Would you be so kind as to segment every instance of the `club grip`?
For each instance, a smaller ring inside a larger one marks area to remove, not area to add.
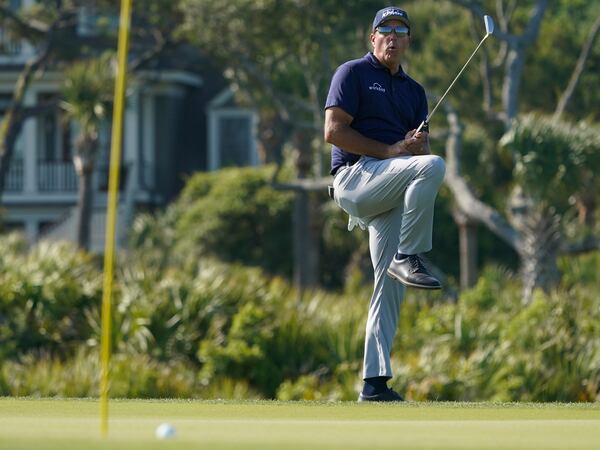
[[[422,131],[427,132],[429,132],[429,122],[426,120],[424,120],[419,126],[416,131],[415,134]]]

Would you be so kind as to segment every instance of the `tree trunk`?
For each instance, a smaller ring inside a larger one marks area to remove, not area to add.
[[[318,233],[320,228],[318,222],[315,217],[315,211],[318,211],[318,205],[314,193],[303,191],[297,191],[294,207],[294,282],[297,288],[301,291],[305,288],[317,287],[318,281],[319,252],[318,243]]]
[[[284,122],[279,115],[274,113],[270,115],[264,114],[261,118],[258,127],[258,133],[259,135],[258,144],[259,159],[265,164],[275,163],[280,165],[282,161],[282,150],[288,135],[288,127]]]
[[[76,219],[77,235],[77,243],[80,248],[86,250],[90,250],[91,236],[91,223],[92,211],[93,193],[91,184],[93,171],[86,170],[82,173],[78,174],[79,178],[78,195],[77,220]]]
[[[560,280],[560,273],[557,266],[557,259],[561,244],[560,219],[559,215],[550,208],[538,203],[523,193],[521,189],[517,188],[510,197],[511,223],[519,231],[522,238],[518,251],[521,261],[521,276],[523,284],[523,295],[522,300],[524,304],[530,304],[535,289],[540,288],[547,292],[558,284]]]
[[[296,194],[293,219],[294,233],[294,283],[300,293],[307,287],[315,287],[318,283],[319,247],[318,233],[320,228],[318,221],[318,203],[315,195],[300,189]],[[309,175],[312,164],[312,157],[310,133],[297,131],[294,138],[298,153],[296,163],[299,179],[304,179]]]
[[[77,153],[73,158],[75,169],[79,179],[76,230],[77,240],[78,246],[82,249],[89,250],[91,241],[91,223],[93,204],[93,199],[92,178],[94,170],[97,144],[97,136],[85,136],[78,138],[76,143]]]
[[[477,269],[478,265],[477,256],[477,224],[465,214],[456,208],[453,212],[454,219],[459,228],[459,245],[460,267],[460,284],[461,290],[465,290],[475,285],[478,277]]]
[[[523,301],[526,305],[531,302],[535,288],[540,288],[547,292],[558,284],[560,280],[560,273],[556,263],[560,244],[559,219],[556,215],[541,211],[527,218],[527,230],[524,234],[524,245],[521,251],[523,290]]]
[[[502,92],[502,102],[505,115],[505,124],[508,129],[512,120],[518,115],[519,96],[519,90],[525,65],[527,54],[530,48],[535,42],[538,36],[543,17],[547,8],[547,0],[537,0],[530,12],[529,18],[524,32],[518,36],[512,35],[509,40],[509,49],[506,61]]]
[[[584,225],[590,229],[594,229],[596,222],[595,218],[596,214],[597,204],[596,199],[598,190],[597,183],[593,182],[591,184],[591,188],[581,194],[576,200],[576,204],[578,212],[578,218],[580,225]]]
[[[2,202],[2,196],[4,192],[7,175],[9,171],[14,152],[14,148],[17,138],[21,131],[23,123],[23,118],[12,120],[11,121],[8,129],[3,137],[3,150],[0,154],[0,205]],[[3,120],[9,120],[7,117]]]
[[[581,52],[568,84],[565,90],[559,99],[554,115],[554,119],[557,120],[561,117],[573,95],[575,89],[584,70],[584,67],[600,31],[600,15],[599,15],[592,26],[587,38],[582,47]]]

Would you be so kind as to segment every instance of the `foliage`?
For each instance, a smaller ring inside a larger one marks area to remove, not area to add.
[[[598,298],[592,294],[595,282],[588,286],[559,290],[547,295],[537,290],[534,302],[522,307],[518,289],[514,282],[507,283],[505,275],[488,271],[480,280],[476,287],[462,295],[456,305],[442,305],[431,308],[409,308],[409,315],[416,316],[414,334],[428,339],[403,342],[412,350],[402,356],[399,376],[395,380],[396,386],[415,399],[475,400],[484,398],[500,401],[518,400],[539,401],[561,400],[576,401],[595,401],[600,393],[600,374],[598,362],[600,355],[600,341],[598,337]],[[599,261],[596,254],[594,264],[597,271]]]
[[[350,2],[342,9],[334,2],[293,1],[231,2],[225,7],[207,0],[184,0],[181,8],[187,13],[183,33],[193,42],[219,59],[228,76],[259,109],[267,104],[279,113],[291,127],[310,125],[318,131],[322,125],[322,108],[329,81],[336,66],[349,59],[360,57],[368,48],[369,22],[380,5],[370,2]],[[513,160],[496,145],[505,130],[505,123],[498,119],[503,116],[507,94],[511,56],[507,57],[509,47],[521,38],[533,9],[531,2],[486,1],[468,2],[495,16],[507,10],[507,22],[496,26],[515,38],[508,42],[500,39],[489,39],[471,66],[459,80],[446,102],[454,107],[465,127],[462,163],[463,173],[476,196],[499,211],[505,211],[506,202],[515,183],[521,181],[522,160],[513,174]],[[482,23],[465,6],[467,2],[422,0],[406,2],[403,6],[411,15],[411,47],[402,65],[409,75],[424,85],[432,104],[441,94],[461,65],[457,61],[465,61],[482,35]],[[558,98],[567,84],[580,50],[599,9],[588,2],[561,2],[548,3],[534,51],[528,52],[523,62],[527,75],[516,80],[520,110],[552,113]],[[563,212],[565,204],[574,203],[573,190],[565,191],[564,186],[581,181],[582,189],[599,192],[592,180],[594,171],[569,175],[570,147],[564,146],[557,152],[551,152],[547,160],[532,159],[529,166],[554,167],[558,178],[537,177],[527,184],[562,203],[549,205]],[[322,242],[323,284],[328,287],[341,286],[348,273],[356,273],[358,259],[364,268],[367,253],[363,241],[355,236],[338,239],[332,227],[323,234],[333,238]],[[596,46],[591,52],[568,112],[573,120],[593,119],[596,90],[599,54]],[[456,252],[456,228],[450,223],[451,211],[444,211],[436,221],[438,258],[432,254],[432,260],[456,276],[459,269],[444,256]],[[493,257],[495,263],[515,265],[515,251],[492,239],[486,229],[483,234],[478,252],[484,262]],[[444,114],[438,114],[432,124],[432,138],[442,135],[447,126]],[[444,151],[442,139],[433,139],[433,149],[441,155]],[[482,82],[483,65],[477,71],[477,61],[484,63],[489,83]],[[347,271],[328,269],[343,266],[348,259],[353,261]],[[481,106],[482,89],[490,94],[489,102]],[[236,35],[239,39],[223,39],[223,34]],[[327,243],[335,241],[335,247],[326,248]],[[548,95],[540,95],[541,85]],[[528,87],[518,90],[519,82]],[[339,217],[328,217],[339,222]],[[316,134],[315,142],[322,139]]]
[[[176,245],[179,250],[194,248],[200,254],[215,255],[226,261],[237,261],[252,265],[262,266],[272,273],[289,275],[291,271],[291,260],[289,252],[285,250],[290,247],[292,194],[284,192],[276,191],[269,185],[271,168],[258,169],[226,169],[218,172],[197,174],[189,182],[176,205],[178,215],[175,232]]]
[[[353,274],[357,274],[361,279],[361,283],[370,282],[372,278],[372,271],[367,239],[364,233],[357,228],[352,232],[347,231],[348,215],[332,201],[325,201],[321,207],[322,226],[320,240],[320,284],[326,288],[333,289],[347,286],[351,283]]]
[[[80,128],[80,134],[97,136],[100,123],[108,116],[108,106],[111,100],[113,85],[113,76],[111,70],[111,54],[107,53],[96,59],[78,61],[70,66],[65,70],[65,78],[60,91],[63,97],[62,108],[66,111],[65,120],[76,120]]]
[[[99,354],[82,347],[71,358],[64,360],[46,355],[27,354],[18,362],[10,361],[4,364],[1,371],[1,377],[6,381],[0,395],[47,397],[97,397],[100,371]],[[192,370],[182,362],[159,362],[143,354],[132,355],[116,354],[111,361],[111,396],[119,398],[187,398],[196,397],[201,390]]]
[[[526,108],[522,108],[523,111],[536,111],[553,112],[559,96],[565,88],[581,51],[582,43],[587,36],[592,24],[600,13],[600,9],[597,3],[578,0],[561,0],[549,3],[549,10],[546,14],[540,30],[540,35],[533,48],[526,64],[520,96]],[[600,46],[596,45],[592,49],[581,78],[566,112],[571,120],[578,121],[583,119],[597,121],[600,117],[596,106],[600,100],[599,93],[592,86],[597,83],[600,64]],[[539,95],[542,88],[547,95]],[[560,59],[555,58],[560,53]]]
[[[162,212],[154,215],[142,214],[136,217],[129,234],[129,239],[133,260],[144,258],[147,262],[146,266],[162,271],[170,265],[185,266],[194,265],[200,254],[225,261],[260,267],[268,273],[292,278],[292,223],[293,193],[275,190],[270,184],[271,166],[258,169],[244,168],[229,168],[218,172],[200,173],[191,177],[177,201]],[[355,282],[369,285],[373,276],[365,233],[358,230],[347,232],[347,215],[331,201],[324,201],[319,209],[323,226],[319,238],[321,260],[319,273],[321,285],[328,289],[338,289]],[[436,216],[435,250],[431,259],[451,275],[458,275],[455,263],[457,255],[456,229],[451,216],[452,204],[447,190],[439,195]],[[482,255],[482,261],[494,260],[512,263],[506,250],[489,236],[483,233],[481,240],[484,249],[491,249]]]
[[[236,0],[223,5],[207,0],[183,0],[182,6],[186,19],[181,31],[191,40],[220,60],[227,69],[233,70],[234,80],[247,89],[262,92],[257,100],[265,102],[281,102],[276,97],[284,93],[299,101],[318,102],[310,107],[322,106],[328,86],[329,76],[343,57],[350,58],[362,56],[369,26],[369,17],[381,7],[380,3],[371,1],[351,2],[340,8],[338,2],[309,0],[289,1],[266,0],[260,2],[245,0]],[[222,39],[226,36],[236,35],[238,39]],[[293,109],[295,104],[285,106]],[[299,119],[303,116],[299,114],[294,118]]]
[[[209,173],[199,173],[190,178],[177,201],[163,212],[155,215],[143,214],[137,217],[130,233],[130,244],[137,257],[149,259],[148,267],[165,267],[170,264],[193,265],[200,255],[215,257],[223,261],[261,267],[266,272],[291,278],[292,270],[292,224],[293,194],[288,191],[279,191],[271,186],[272,166],[260,168],[231,168]],[[323,226],[320,237],[320,248],[323,256],[320,271],[321,284],[328,288],[342,287],[345,283],[346,275],[355,271],[370,272],[367,243],[360,232],[348,233],[346,227],[347,215],[332,202],[328,201],[321,206],[321,215]],[[339,269],[347,266],[346,270]]]
[[[42,349],[46,352],[65,354],[89,338],[91,330],[85,319],[85,314],[91,314],[96,308],[100,298],[101,278],[97,263],[91,256],[78,251],[71,245],[64,243],[55,243],[43,242],[28,250],[23,238],[16,235],[10,235],[0,241],[3,250],[0,257],[0,338],[2,342],[0,349],[0,359],[16,357],[20,354]]]
[[[304,155],[311,160],[311,150],[315,150],[315,160],[324,159],[325,147],[321,139],[324,115],[323,107],[332,73],[344,60],[358,58],[365,54],[370,18],[381,6],[380,2],[368,0],[346,2],[342,8],[336,0],[266,0],[262,1],[236,0],[224,4],[210,0],[182,0],[182,9],[185,20],[181,29],[181,35],[200,48],[221,66],[226,77],[239,88],[238,98],[249,103],[259,111],[262,127],[268,127],[273,123],[279,124],[267,131],[266,135],[277,136],[284,142],[297,132],[309,137]],[[326,164],[313,164],[313,175],[324,177]],[[270,148],[268,152],[276,155],[280,154],[282,145],[271,143],[277,148]]]
[[[354,400],[359,383],[364,341],[364,324],[370,292],[369,287],[348,289],[345,293],[306,292],[302,298],[283,279],[268,277],[258,269],[233,266],[205,258],[194,265],[153,267],[137,254],[135,260],[121,254],[115,287],[113,340],[112,395],[120,397],[254,398]],[[461,294],[456,303],[440,302],[435,295],[412,290],[407,293],[394,346],[394,385],[411,399],[475,400],[594,401],[600,394],[600,311],[597,274],[600,269],[600,253],[560,261],[565,274],[562,286],[548,294],[537,292],[533,303],[522,306],[519,282],[506,270],[488,268],[474,288]],[[43,243],[30,250],[16,234],[0,239],[2,273],[0,284],[2,345],[0,385],[1,395],[93,396],[97,393],[100,285],[100,266],[92,259],[68,245]]]
[[[531,195],[538,201],[546,201],[553,205],[566,205],[573,194],[590,188],[590,183],[594,174],[600,172],[600,129],[584,122],[576,125],[564,122],[558,122],[542,116],[529,114],[519,118],[499,142],[511,151],[514,158],[514,167],[515,180]]]

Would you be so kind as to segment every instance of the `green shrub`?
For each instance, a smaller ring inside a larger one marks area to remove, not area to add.
[[[274,168],[268,166],[259,168],[228,168],[215,172],[199,173],[190,178],[177,201],[156,215],[142,214],[136,217],[130,233],[131,253],[163,269],[170,265],[181,267],[193,266],[197,258],[214,257],[224,261],[259,267],[270,274],[292,278],[293,226],[292,219],[295,194],[291,191],[277,190],[270,184]],[[324,189],[319,193],[310,194],[317,199],[320,227],[319,244],[319,284],[326,289],[342,289],[351,278],[369,286],[372,280],[372,270],[368,247],[368,235],[357,229],[352,232],[347,231],[348,216],[327,196]],[[458,269],[455,261],[458,256],[457,229],[452,216],[453,203],[448,189],[442,189],[437,202],[435,219],[434,250],[430,256],[433,262],[452,277],[458,277]],[[483,262],[498,261],[516,267],[519,260],[514,252],[485,229],[479,230],[480,258]]]
[[[302,400],[306,401],[310,400],[327,401],[352,401],[357,399],[357,392],[361,387],[356,375],[358,371],[359,365],[356,361],[354,364],[344,363],[339,365],[332,374],[323,373],[323,371],[301,376],[294,380],[287,380],[281,383],[277,391],[277,399],[287,401],[293,400],[297,401]]]
[[[574,296],[567,292],[555,292],[548,296],[540,291],[535,294],[534,301],[511,319],[503,329],[500,338],[501,344],[493,357],[497,369],[491,376],[490,381],[496,386],[494,400],[562,401],[595,400],[595,392],[591,397],[587,384],[600,376],[600,339],[592,337],[600,335],[600,315],[598,301],[590,296]]]
[[[301,298],[285,279],[268,276],[262,270],[224,263],[207,257],[179,265],[172,262],[156,265],[154,257],[146,260],[134,252],[118,260],[113,303],[113,350],[111,395],[119,397],[254,398],[353,400],[359,387],[364,341],[364,329],[371,288],[349,284],[344,292],[336,294],[319,290],[304,292]],[[533,303],[523,306],[518,280],[504,269],[487,268],[475,287],[462,293],[456,302],[441,302],[436,294],[408,289],[392,356],[395,376],[391,383],[411,399],[470,400],[594,401],[600,398],[600,299],[596,294],[600,288],[600,258],[597,253],[560,260],[564,275],[564,284],[549,294],[536,293]],[[41,244],[29,249],[20,236],[1,238],[0,315],[1,348],[0,395],[75,396],[96,396],[98,387],[98,356],[100,329],[100,272],[96,260],[65,244]]]
[[[69,359],[65,361],[57,357],[52,357],[47,354],[31,353],[21,356],[20,361],[6,361],[3,365],[1,371],[6,384],[1,395],[48,397],[90,397],[98,395],[99,377],[99,369],[98,356],[94,356],[82,349],[78,351]]]
[[[65,359],[32,353],[21,357],[20,362],[5,362],[0,373],[5,382],[0,395],[48,397],[97,397],[99,390],[100,366],[98,353],[82,347],[72,357]],[[202,386],[197,382],[193,368],[181,362],[160,363],[143,354],[114,354],[111,360],[110,392],[112,397],[121,398],[187,398],[198,397],[202,391]]]
[[[286,379],[290,379],[319,370],[329,374],[334,373],[336,366],[350,358],[360,358],[363,344],[362,322],[351,305],[341,303],[339,297],[318,293],[309,293],[299,302],[297,298],[297,293],[281,280],[256,279],[251,284],[247,278],[243,283],[233,282],[233,286],[242,286],[249,291],[229,320],[216,320],[212,322],[206,337],[199,345],[198,359],[202,366],[200,374],[205,383],[210,384],[214,380],[225,376],[237,379],[246,379],[266,397],[274,397],[278,387]],[[247,272],[239,269],[230,273],[230,279],[237,278]],[[219,296],[228,297],[228,290],[220,288]],[[358,322],[362,326],[357,329]]]
[[[22,237],[14,235],[0,239],[0,247],[4,247],[4,251],[0,254],[0,339],[2,343],[0,347],[0,359],[9,358],[38,349],[53,353],[63,353],[68,352],[88,339],[92,330],[85,316],[96,310],[99,304],[101,295],[101,273],[93,257],[77,250],[74,246],[66,243],[41,242],[29,250]]]
[[[274,274],[291,275],[291,261],[289,248],[291,248],[292,206],[293,197],[290,192],[276,191],[270,185],[272,167],[257,169],[249,168],[241,169],[237,168],[225,169],[218,172],[196,174],[188,183],[175,207],[179,216],[175,227],[177,247],[179,251],[187,252],[191,250],[199,254],[216,256],[225,261],[239,262],[248,265],[259,266]]]
[[[537,291],[534,302],[526,306],[522,304],[517,283],[502,270],[487,270],[474,288],[463,293],[457,303],[429,305],[410,302],[403,310],[413,322],[413,327],[404,320],[397,339],[399,356],[394,358],[397,374],[393,381],[396,388],[407,393],[408,398],[422,400],[572,401],[595,401],[600,396],[600,301],[593,286],[597,281],[566,290],[561,288],[548,295]],[[568,280],[583,269],[577,258],[566,268]],[[582,260],[594,263],[583,270],[600,271],[597,257],[583,256]]]

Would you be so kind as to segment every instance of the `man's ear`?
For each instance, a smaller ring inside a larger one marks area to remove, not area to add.
[[[375,34],[373,33],[371,33],[369,39],[372,46],[374,49],[374,42]]]

